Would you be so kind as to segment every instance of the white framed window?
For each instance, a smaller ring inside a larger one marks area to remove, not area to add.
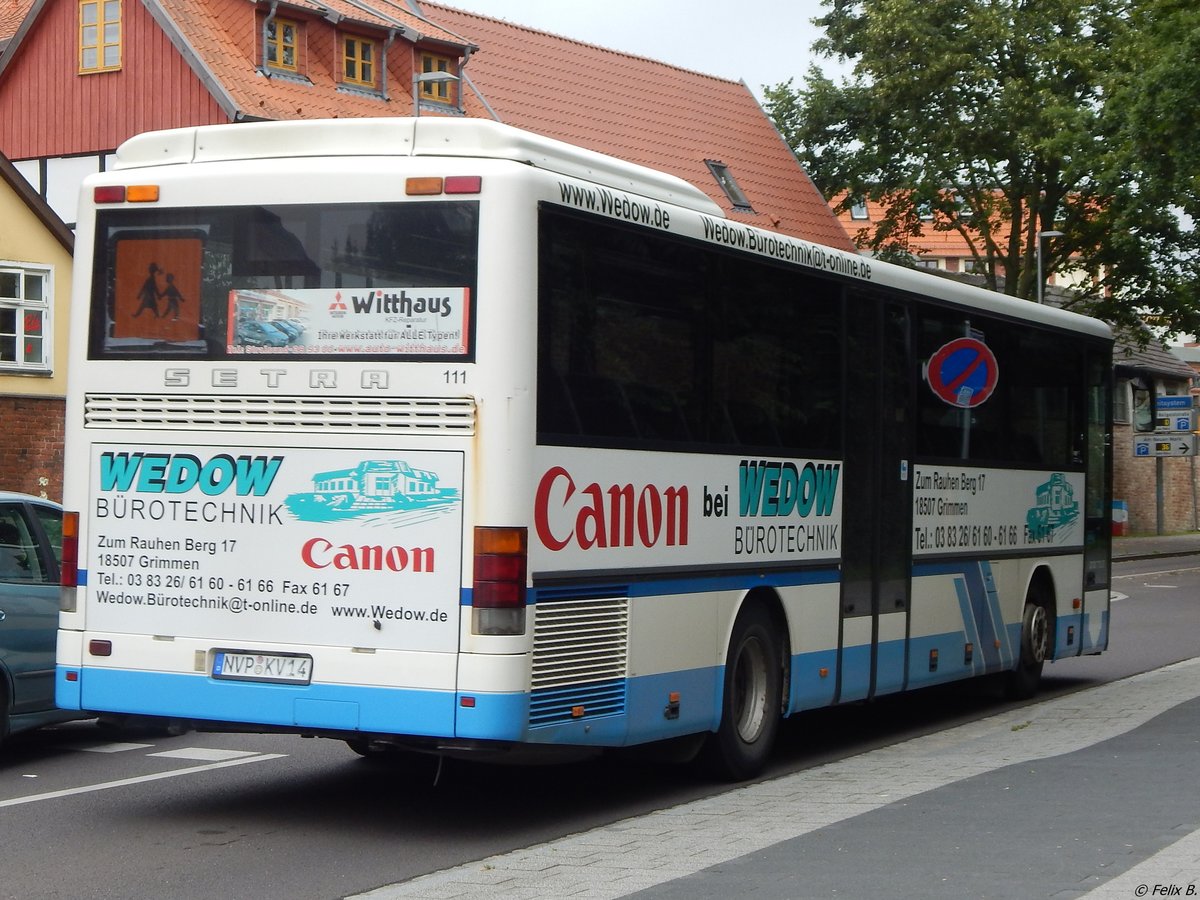
[[[33,267],[0,261],[0,370],[47,372],[51,369],[51,272],[49,268]]]
[[[867,204],[865,200],[858,200],[851,205],[850,210],[851,220],[869,220],[869,212]]]
[[[1113,395],[1113,419],[1115,423],[1128,424],[1130,420],[1131,398],[1131,386],[1129,380],[1119,380],[1116,385]]]

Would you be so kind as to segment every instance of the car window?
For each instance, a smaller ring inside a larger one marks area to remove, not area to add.
[[[0,581],[14,582],[42,582],[47,580],[32,529],[21,506],[14,504],[0,504]]]
[[[59,509],[47,506],[33,505],[33,510],[40,523],[48,541],[56,563],[61,567],[62,559],[62,513]]]

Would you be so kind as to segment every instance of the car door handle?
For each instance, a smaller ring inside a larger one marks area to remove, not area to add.
[[[6,615],[4,610],[0,608],[0,621],[4,620]]]

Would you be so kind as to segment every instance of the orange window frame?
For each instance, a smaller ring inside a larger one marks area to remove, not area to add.
[[[420,87],[420,98],[442,103],[450,103],[455,102],[453,92],[455,82],[421,82]],[[420,59],[421,73],[446,72],[457,75],[457,60],[448,57],[430,53],[422,53]]]
[[[79,0],[79,43],[78,72],[82,74],[120,70],[122,63],[122,36],[123,26],[121,0]]]
[[[299,71],[300,43],[300,24],[292,20],[276,18],[271,20],[267,25],[265,66],[295,73]]]
[[[377,85],[375,74],[377,56],[377,42],[362,38],[346,36],[343,40],[343,78],[346,83],[374,89]]]

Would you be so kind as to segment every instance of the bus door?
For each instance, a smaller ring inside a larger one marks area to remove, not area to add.
[[[842,577],[838,701],[845,702],[902,690],[905,686],[910,597],[912,498],[911,466],[913,415],[913,378],[910,318],[907,304],[860,291],[850,291],[847,308],[846,399],[845,407]]]

